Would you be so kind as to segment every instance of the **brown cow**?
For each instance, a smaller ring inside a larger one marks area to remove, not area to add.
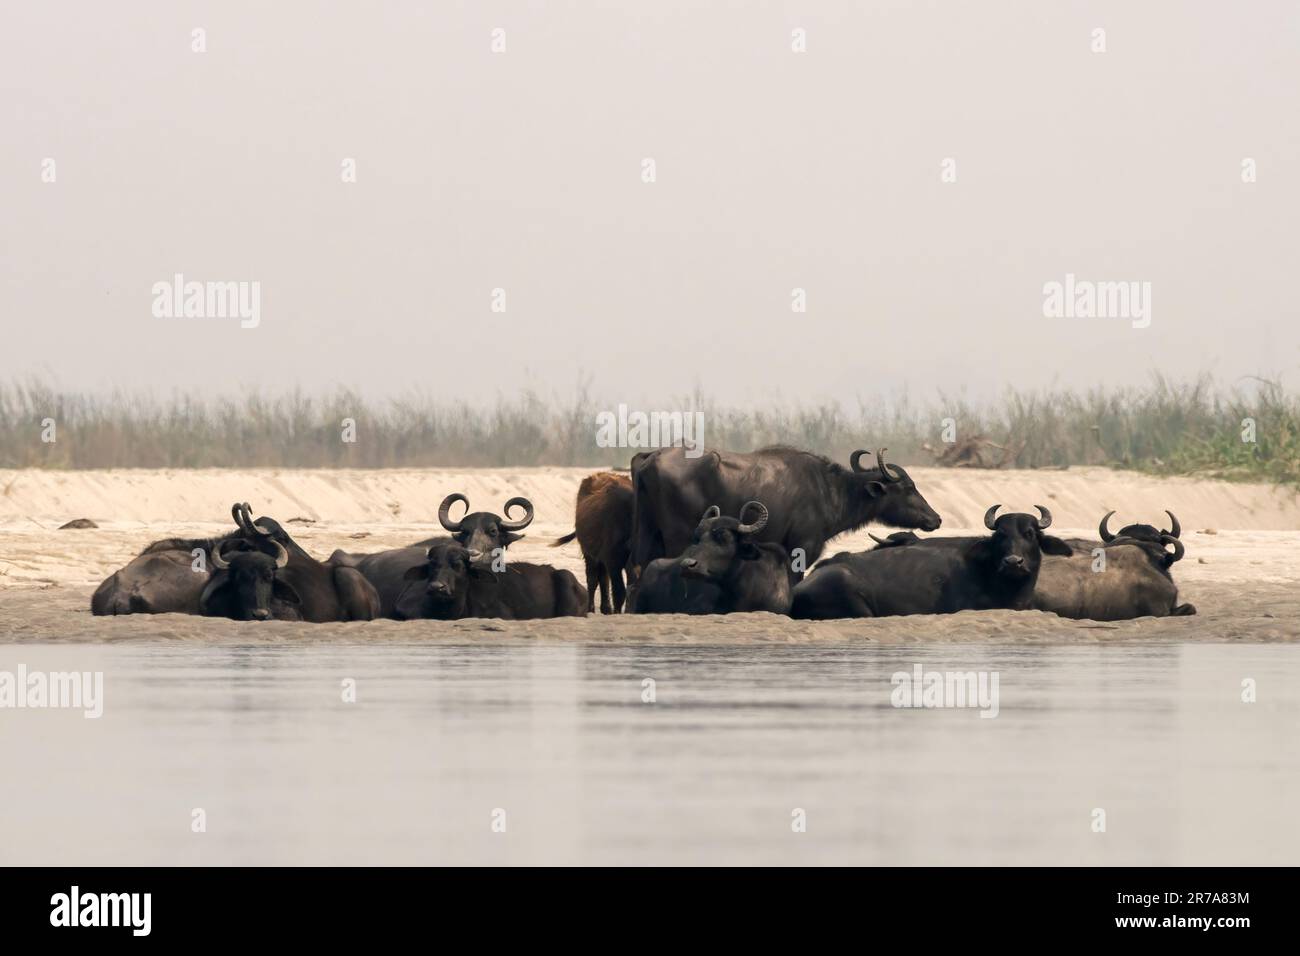
[[[578,490],[575,509],[575,531],[556,540],[551,546],[558,547],[577,538],[584,556],[588,594],[588,613],[594,613],[594,597],[598,586],[601,596],[600,609],[603,614],[621,613],[626,595],[624,574],[630,554],[633,511],[633,494],[630,475],[602,471],[583,479]],[[613,593],[613,605],[609,599],[611,588]]]

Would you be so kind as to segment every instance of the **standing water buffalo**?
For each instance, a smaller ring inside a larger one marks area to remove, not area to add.
[[[391,604],[393,617],[404,620],[419,619],[499,618],[516,620],[586,615],[586,595],[572,572],[524,562],[509,562],[500,573],[478,567],[467,549],[455,542],[443,542],[429,547],[423,563],[406,569],[399,579],[387,579],[379,584],[385,605]]]
[[[432,545],[454,541],[469,551],[476,566],[488,567],[500,551],[525,536],[518,533],[530,525],[535,517],[532,503],[526,498],[518,496],[507,500],[503,509],[506,519],[492,512],[468,512],[469,500],[464,494],[454,493],[446,497],[441,504],[438,513],[439,522],[451,536],[434,538],[419,542],[413,546],[427,550]],[[465,504],[466,512],[459,520],[453,522],[450,517],[451,507],[458,502]],[[522,507],[525,511],[524,518],[512,520],[508,518],[513,507]]]
[[[692,460],[677,446],[638,456],[631,467],[634,493],[634,533],[632,561],[635,569],[643,568],[656,558],[680,554],[690,542],[696,516],[712,504],[726,513],[736,513],[749,500],[762,500],[774,516],[761,533],[760,540],[778,543],[809,568],[821,555],[827,540],[841,533],[854,530],[874,521],[898,527],[918,527],[929,532],[938,528],[942,520],[926,502],[905,470],[885,462],[883,448],[876,453],[876,468],[862,468],[860,461],[867,451],[854,451],[848,470],[820,455],[785,447],[773,447],[746,454],[713,452]]]
[[[1032,603],[1033,607],[1069,618],[1105,621],[1129,619],[1144,616],[1182,616],[1196,614],[1196,608],[1189,603],[1179,604],[1170,567],[1184,556],[1185,550],[1180,538],[1181,529],[1177,518],[1170,511],[1171,527],[1168,532],[1143,524],[1131,524],[1115,534],[1107,529],[1112,510],[1104,516],[1099,525],[1100,543],[1080,539],[1069,542],[1082,553],[1070,558],[1050,558],[1044,560]],[[1092,553],[1099,549],[1101,560]]]
[[[770,522],[769,510],[760,502],[749,501],[740,509],[739,518],[723,517],[717,505],[706,509],[692,536],[691,543],[679,557],[654,559],[645,569],[635,595],[634,613],[721,614],[750,611],[767,611],[780,614],[789,614],[792,588],[797,577],[791,570],[789,555],[779,544],[755,540]],[[750,510],[758,511],[752,522],[745,523],[744,518]]]
[[[1052,522],[1050,511],[1039,504],[1040,518],[1016,513],[997,516],[998,504],[987,510],[984,521],[991,534],[982,538],[932,539],[927,543],[885,542],[871,551],[855,554],[840,554],[816,567],[794,590],[791,613],[794,617],[815,619],[916,614],[934,614],[983,609],[1023,609],[1030,605],[1043,556],[1048,554],[1067,556],[1073,552],[1066,542],[1044,533]]]
[[[633,509],[632,483],[629,476],[605,472],[591,475],[583,479],[578,491],[575,509],[575,530],[551,543],[555,548],[577,538],[584,558],[588,595],[588,614],[595,611],[595,593],[599,588],[601,613],[621,613],[626,593],[624,574],[630,555]]]

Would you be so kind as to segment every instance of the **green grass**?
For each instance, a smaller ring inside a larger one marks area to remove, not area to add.
[[[484,408],[418,396],[376,402],[344,389],[322,396],[248,394],[232,399],[211,399],[178,393],[166,399],[127,391],[105,396],[65,391],[37,382],[0,385],[0,467],[73,469],[123,467],[447,467],[554,465],[625,466],[631,451],[596,447],[595,416],[616,403],[595,400],[583,386],[564,399],[524,392]],[[1020,448],[1015,465],[1028,468],[1104,465],[1168,474],[1205,474],[1237,480],[1262,480],[1300,486],[1300,397],[1262,379],[1227,389],[1204,377],[1180,384],[1156,376],[1148,384],[1116,390],[1008,392],[983,406],[940,394],[920,405],[905,396],[884,404],[722,407],[701,396],[656,404],[661,409],[699,408],[705,413],[705,447],[740,451],[778,442],[813,449],[842,462],[854,448],[888,445],[891,459],[907,464],[930,464],[934,457],[923,445],[942,451],[943,420],[952,419],[958,440],[981,434],[999,445]],[[42,419],[56,421],[56,442],[42,442]],[[346,417],[356,421],[356,443],[340,440]],[[1242,441],[1244,419],[1255,421],[1255,442]]]

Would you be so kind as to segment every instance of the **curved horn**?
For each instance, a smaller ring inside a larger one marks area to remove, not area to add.
[[[700,519],[701,521],[713,519],[720,517],[721,511],[719,507],[715,505],[711,505],[706,510]]]
[[[850,457],[850,467],[853,472],[861,473],[867,470],[861,466],[860,459],[865,455],[869,454],[868,450],[862,449],[854,451]]]
[[[229,568],[229,562],[225,560],[221,553],[223,546],[228,542],[224,541],[219,541],[210,548],[210,562],[213,567],[219,570],[224,570]]]
[[[984,518],[984,524],[986,528],[992,531],[996,529],[994,522],[995,516],[1001,504],[995,504],[986,511]]]
[[[518,496],[510,498],[505,504],[503,510],[506,519],[499,522],[500,528],[509,531],[519,531],[527,527],[534,520],[534,509],[532,503],[526,498]],[[509,514],[511,509],[516,506],[524,508],[526,512],[524,518],[516,520],[509,520]]]
[[[450,519],[450,509],[457,502],[464,502],[467,514],[470,502],[464,494],[454,493],[445,497],[440,506],[438,514],[439,521],[444,529],[454,534],[460,532],[464,514],[459,522],[452,523]]]
[[[277,541],[270,542],[275,545],[276,551],[275,568],[282,569],[287,566],[289,559],[289,555],[286,549]]]
[[[232,518],[241,532],[247,532],[243,520],[242,511],[243,505],[238,502],[232,504],[231,512]]]
[[[1181,541],[1175,536],[1168,534],[1162,534],[1160,539],[1162,546],[1171,546],[1175,549],[1172,554],[1166,553],[1165,560],[1165,567],[1168,567],[1182,559],[1185,553],[1185,547]]]
[[[251,510],[247,502],[243,506],[249,527],[254,534],[260,537],[266,538],[271,536],[272,532],[268,529],[255,523],[252,517]]]
[[[738,517],[741,522],[737,530],[741,534],[747,534],[752,535],[762,531],[769,521],[769,511],[761,502],[754,500],[745,503],[741,508]],[[752,508],[756,508],[759,512],[758,516],[753,523],[746,525],[743,521],[745,513]]]
[[[1171,528],[1168,534],[1175,539],[1180,538],[1181,530],[1180,523],[1174,514],[1170,511],[1166,509],[1166,514],[1171,518]]]
[[[868,532],[869,537],[875,542],[879,545],[884,545],[887,543],[885,539],[882,539],[876,536],[872,533]]]
[[[254,523],[251,512],[251,508],[248,502],[244,502],[239,506],[242,514],[241,527],[246,535],[265,538],[270,536],[271,532],[267,529]]]
[[[1098,530],[1101,540],[1105,543],[1110,543],[1115,539],[1116,535],[1108,530],[1108,520],[1116,512],[1111,509],[1103,518],[1098,526]]]
[[[883,456],[887,448],[879,448],[876,453],[877,465],[882,475],[882,480],[886,482],[894,482],[902,480],[899,476],[891,474],[885,461]]]
[[[1052,522],[1052,516],[1050,511],[1045,507],[1041,505],[1035,505],[1041,516],[1037,523],[1039,530],[1044,530],[1051,526]]]

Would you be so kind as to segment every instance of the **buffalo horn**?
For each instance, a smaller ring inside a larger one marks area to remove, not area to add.
[[[896,482],[902,479],[897,475],[891,474],[883,456],[887,448],[879,448],[876,453],[877,465],[882,475],[882,480],[886,482]]]
[[[463,519],[454,523],[450,519],[450,509],[457,502],[464,502],[468,514],[469,502],[467,497],[459,493],[453,493],[445,498],[440,506],[438,514],[440,523],[444,529],[454,534],[460,532]]]
[[[985,527],[992,531],[996,529],[994,521],[997,512],[1001,504],[995,504],[987,510],[984,519],[984,523]]]
[[[738,528],[738,533],[753,535],[761,531],[768,524],[769,516],[768,508],[758,501],[749,501],[743,505],[738,516],[741,522]],[[744,523],[744,515],[752,508],[757,509],[759,513],[754,522],[748,525]]]
[[[224,570],[229,567],[229,562],[225,560],[221,553],[225,541],[219,541],[210,548],[210,562],[215,569]]]
[[[532,503],[524,497],[513,497],[506,502],[503,510],[507,520],[502,520],[498,525],[503,529],[509,531],[519,531],[527,527],[534,519],[534,509]],[[517,506],[524,508],[526,513],[522,519],[514,520],[509,520],[509,514],[512,508]]]

